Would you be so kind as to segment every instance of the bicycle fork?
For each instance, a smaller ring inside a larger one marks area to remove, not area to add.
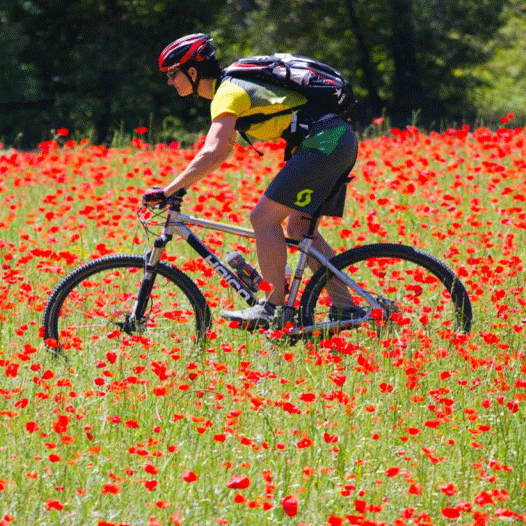
[[[146,319],[145,315],[157,274],[156,270],[166,245],[172,238],[172,234],[165,227],[161,235],[155,240],[153,250],[145,255],[145,265],[143,277],[134,307],[131,314],[121,328],[123,330],[129,334],[131,334],[138,330],[140,333]]]

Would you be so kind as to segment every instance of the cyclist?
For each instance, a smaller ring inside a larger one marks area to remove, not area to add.
[[[255,233],[258,260],[261,274],[273,286],[264,302],[240,311],[223,311],[221,315],[251,328],[282,325],[292,317],[285,307],[285,270],[287,254],[282,222],[288,218],[287,236],[300,240],[306,232],[309,218],[322,204],[322,215],[342,217],[347,186],[343,182],[355,164],[357,153],[357,139],[350,125],[339,117],[309,105],[303,96],[287,89],[266,83],[224,77],[209,35],[198,33],[179,38],[165,48],[159,56],[159,69],[168,74],[168,84],[176,89],[180,96],[194,95],[211,101],[211,125],[202,148],[196,156],[176,178],[163,189],[153,188],[147,190],[143,197],[143,203],[152,204],[160,202],[182,188],[187,188],[220,166],[230,153],[236,141],[236,122],[238,118],[257,113],[282,113],[272,118],[252,126],[246,131],[252,138],[265,141],[283,137],[287,142],[285,164],[272,181],[249,216]],[[342,284],[329,282],[327,289],[332,301],[329,319],[358,318],[365,314],[363,310],[355,306]],[[332,257],[334,252],[317,230],[312,245],[327,257]],[[299,106],[299,110],[284,114],[283,110]],[[313,260],[308,262],[312,270],[316,270],[318,264]]]

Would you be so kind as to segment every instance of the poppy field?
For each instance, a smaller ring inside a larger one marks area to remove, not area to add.
[[[196,154],[204,139],[186,150],[177,143],[150,145],[142,128],[126,147],[112,148],[69,140],[67,130],[59,129],[55,140],[43,142],[35,152],[0,151],[0,525],[164,526],[175,525],[413,526],[526,524],[526,131],[515,127],[510,114],[498,130],[459,128],[425,134],[413,127],[362,138],[343,218],[323,218],[320,230],[338,253],[357,245],[386,242],[408,244],[438,257],[457,273],[467,290],[473,306],[473,325],[470,334],[455,333],[448,325],[433,331],[413,330],[401,323],[388,333],[377,333],[371,326],[313,341],[269,341],[263,334],[243,332],[219,317],[219,310],[233,306],[233,292],[182,242],[169,243],[164,259],[193,278],[207,299],[215,322],[203,347],[174,343],[158,347],[146,335],[123,339],[101,329],[102,343],[93,354],[82,341],[57,357],[44,345],[41,324],[47,298],[62,278],[82,263],[109,254],[144,254],[151,246],[136,216],[143,190],[166,182]],[[256,144],[263,157],[239,144],[226,163],[187,192],[183,212],[248,228],[248,215],[282,162],[283,144]],[[254,241],[198,228],[201,237],[219,254],[238,249],[255,265]]]

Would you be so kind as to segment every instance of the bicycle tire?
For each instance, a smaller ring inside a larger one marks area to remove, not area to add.
[[[132,310],[143,275],[145,260],[143,256],[121,254],[102,257],[82,265],[63,278],[50,295],[43,316],[44,339],[57,352],[73,349],[86,351],[86,347],[105,347],[104,341],[121,337],[127,341],[126,346],[139,342],[144,347],[152,345],[172,346],[182,342],[184,348],[188,342],[200,342],[211,325],[211,313],[203,294],[192,280],[180,270],[163,262],[159,263],[147,321],[137,334],[126,334],[120,325]]]
[[[470,300],[465,288],[453,271],[443,263],[429,254],[409,246],[394,244],[374,244],[353,248],[334,257],[329,261],[342,272],[350,268],[349,275],[352,279],[374,296],[386,298],[395,305],[399,315],[393,317],[396,321],[416,329],[434,330],[438,328],[451,328],[458,332],[468,333],[471,329],[472,317],[472,309]],[[314,274],[306,287],[300,303],[300,322],[303,327],[311,326],[317,322],[328,319],[328,306],[332,301],[325,289],[326,284],[333,274],[327,269],[321,266]],[[366,304],[351,291],[353,302],[366,308]]]

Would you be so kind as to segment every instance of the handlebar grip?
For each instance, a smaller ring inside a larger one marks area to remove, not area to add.
[[[184,196],[185,196],[187,192],[185,188],[182,188],[170,196],[166,198],[166,201],[164,202],[162,207],[164,208],[167,206],[174,206],[178,208],[179,208]]]
[[[180,203],[187,192],[185,188],[182,188],[167,198],[167,203],[171,204]]]

